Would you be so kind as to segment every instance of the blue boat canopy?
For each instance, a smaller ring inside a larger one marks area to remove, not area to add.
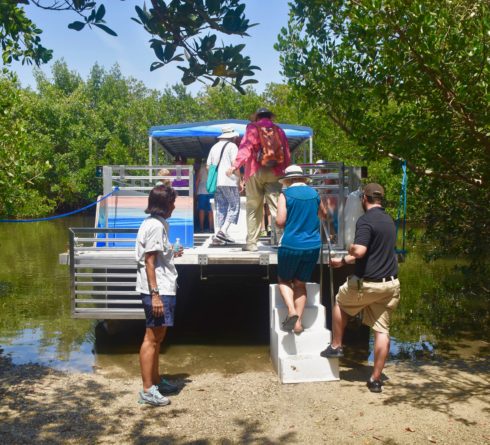
[[[217,142],[217,138],[221,133],[221,128],[225,125],[231,125],[238,133],[242,137],[249,121],[229,119],[227,120],[218,120],[150,127],[149,136],[160,145],[173,157],[178,155],[187,158],[206,158],[212,146]],[[313,130],[308,127],[283,124],[278,124],[285,132],[292,152],[298,148],[302,143],[310,139],[313,134]]]

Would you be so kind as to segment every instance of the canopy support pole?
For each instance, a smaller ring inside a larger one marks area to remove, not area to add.
[[[153,177],[152,179],[153,173],[152,167],[153,163],[153,139],[151,135],[149,138],[148,155],[148,159],[149,171],[150,183],[152,183]]]
[[[312,135],[309,139],[309,163],[312,164],[313,162],[313,139]]]

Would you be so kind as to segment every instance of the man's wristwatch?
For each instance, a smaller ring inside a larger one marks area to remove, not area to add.
[[[159,290],[157,286],[156,288],[151,288],[151,294],[159,294]]]

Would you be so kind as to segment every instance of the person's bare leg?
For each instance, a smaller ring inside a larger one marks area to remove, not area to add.
[[[161,334],[164,327],[157,327],[153,328],[147,328],[143,342],[141,346],[139,355],[141,372],[143,383],[143,388],[146,392],[153,384],[153,374],[155,366],[154,363],[156,357],[158,362],[158,356],[155,352],[159,346],[158,338],[161,337]]]
[[[200,232],[204,232],[204,220],[205,214],[204,210],[202,210],[200,209],[198,213],[199,222]]]
[[[342,346],[343,337],[344,331],[348,321],[349,317],[340,307],[337,302],[333,309],[332,317],[333,333],[333,338],[331,344],[332,348],[336,349]]]
[[[294,331],[298,332],[302,331],[303,327],[302,326],[302,317],[304,310],[306,302],[307,297],[306,288],[305,282],[299,281],[301,280],[294,279],[293,282],[294,301],[294,305],[296,313],[299,317],[294,327]]]
[[[294,293],[292,283],[287,281],[283,281],[279,278],[279,287],[281,295],[288,310],[288,317],[295,315],[297,315],[294,303]]]
[[[371,378],[373,380],[380,380],[385,364],[387,358],[389,353],[390,342],[390,338],[388,334],[375,331],[374,352],[374,364],[372,373]]]
[[[214,233],[214,216],[212,211],[209,211],[208,214],[208,221],[209,231],[212,233]]]
[[[167,330],[167,326],[164,326],[162,331],[157,339],[158,344],[155,348],[155,354],[153,362],[153,366],[152,379],[153,385],[157,385],[160,381],[159,364],[159,354],[161,346],[161,344],[165,338]]]

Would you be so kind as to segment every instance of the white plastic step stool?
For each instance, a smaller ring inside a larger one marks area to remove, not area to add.
[[[299,335],[281,330],[282,321],[286,318],[287,312],[277,284],[270,285],[269,290],[270,316],[270,350],[272,363],[282,383],[294,383],[324,381],[334,381],[339,380],[339,364],[337,358],[327,359],[320,356],[320,352],[326,348],[331,341],[331,332],[326,328],[325,308],[321,303],[319,283],[307,283],[307,299],[302,321],[303,326],[305,330]]]

